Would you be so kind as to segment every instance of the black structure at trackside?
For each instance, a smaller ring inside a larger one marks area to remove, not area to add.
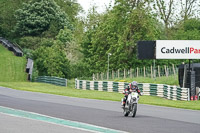
[[[33,64],[34,64],[34,63],[32,59],[28,58],[28,59],[26,67],[26,71],[28,74],[28,79],[29,81],[32,80]]]
[[[1,43],[7,48],[9,49],[7,50],[13,51],[16,56],[22,57],[23,56],[23,52],[22,51],[19,47],[7,40],[1,37],[0,38],[0,43]]]
[[[155,52],[156,54],[155,50],[156,46],[156,41],[139,41],[137,47],[137,53],[138,59],[143,59],[141,60],[146,59],[156,59],[156,57]]]
[[[195,63],[191,64],[191,70],[192,68],[194,72],[195,70],[195,78],[196,82],[195,83],[196,87],[200,87],[200,63]],[[188,72],[189,70],[189,64],[181,64],[178,68],[180,69],[178,69],[179,73],[179,76],[178,74],[179,78],[179,84],[182,88],[183,86],[183,81],[184,69],[184,65],[186,66]],[[185,84],[185,86],[188,86],[188,84]]]
[[[197,95],[195,94],[199,92],[196,92],[196,87],[200,87],[200,63],[194,63],[192,64],[183,64],[179,66],[179,84],[181,87],[190,88],[191,88],[190,95],[192,96]],[[183,84],[184,71],[184,67],[186,67],[185,82],[185,84]]]

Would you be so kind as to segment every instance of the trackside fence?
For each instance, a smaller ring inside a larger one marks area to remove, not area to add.
[[[40,76],[36,78],[35,81],[38,82],[47,83],[60,86],[67,86],[67,79],[56,77],[44,76]]]
[[[190,98],[189,93],[189,89],[187,88],[182,88],[175,86],[166,85],[162,84],[155,84],[145,83],[142,83],[138,84],[138,86],[141,91],[144,95],[155,96],[156,96],[172,100],[179,100],[188,101]],[[104,91],[111,92],[115,92],[122,93],[128,84],[129,83],[122,82],[104,81],[92,81],[80,80],[76,79],[75,82],[75,87],[76,89],[91,90]]]
[[[178,74],[178,69],[173,63],[172,66],[168,66],[164,65],[165,66],[158,66],[160,65],[153,67],[154,66],[144,67],[146,66],[138,68],[140,67],[138,67],[129,69],[123,69],[113,70],[105,72],[95,73],[92,75],[92,79],[95,80],[106,80],[120,78],[124,78],[122,79],[129,78],[140,77],[157,78],[164,77],[174,76],[175,79]]]

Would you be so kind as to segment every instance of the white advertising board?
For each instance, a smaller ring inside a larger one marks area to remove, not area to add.
[[[157,40],[156,43],[156,59],[200,59],[200,40]]]

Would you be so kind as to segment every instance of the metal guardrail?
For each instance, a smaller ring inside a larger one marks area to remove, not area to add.
[[[22,49],[21,51],[20,48],[14,44],[7,40],[1,37],[0,38],[0,43],[1,43],[7,48],[9,49],[7,50],[13,51],[16,56],[22,57],[23,55]]]
[[[52,84],[60,86],[67,86],[67,79],[56,77],[44,76],[40,76],[35,79],[36,82],[40,82]]]

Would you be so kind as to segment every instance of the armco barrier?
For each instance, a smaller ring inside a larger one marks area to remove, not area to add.
[[[45,76],[40,76],[35,79],[36,82],[40,82],[52,84],[60,86],[67,86],[67,79],[55,77]],[[82,89],[82,82],[84,81],[80,81],[79,84],[78,84],[75,86],[80,88],[78,89]]]
[[[189,89],[187,88],[181,88],[176,86],[172,86],[161,84],[153,84],[145,83],[142,83],[138,84],[138,86],[141,91],[145,95],[156,96],[172,100],[181,100],[188,101],[189,99]],[[91,90],[105,91],[112,92],[117,92],[122,93],[128,84],[129,83],[121,82],[103,81],[95,81],[77,80],[76,78],[75,83],[75,85],[76,89]]]
[[[16,56],[18,56],[22,57],[23,55],[23,53],[21,49],[16,45],[1,37],[0,38],[0,43],[1,43],[7,48],[9,49],[7,50],[13,51]]]

